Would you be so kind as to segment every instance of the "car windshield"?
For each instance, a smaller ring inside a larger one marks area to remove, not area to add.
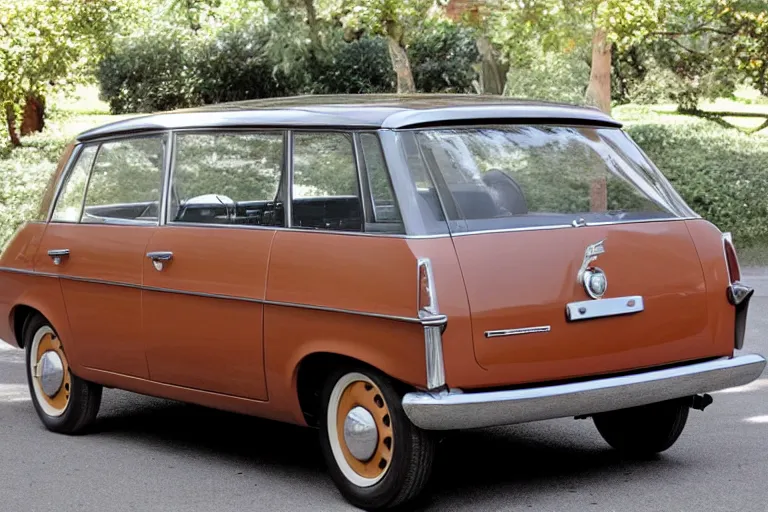
[[[628,222],[696,216],[625,133],[618,129],[556,126],[505,126],[455,129],[427,129],[400,133],[412,177],[416,185],[424,214],[442,219],[447,216],[452,230],[480,231],[498,229],[528,228],[608,222]]]

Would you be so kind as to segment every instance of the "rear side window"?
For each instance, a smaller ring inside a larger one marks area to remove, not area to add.
[[[284,221],[283,203],[278,197],[283,165],[283,137],[280,132],[254,133],[184,133],[176,136],[174,166],[171,183],[169,217],[172,222],[272,226],[282,226]]]
[[[395,198],[389,174],[380,143],[377,135],[372,133],[361,133],[360,138],[360,145],[362,153],[365,171],[367,194],[366,200],[370,199],[370,206],[368,210],[366,230],[382,232],[399,233],[404,233],[404,228],[399,210]]]
[[[292,226],[298,228],[344,231],[363,231],[363,221],[357,174],[351,134],[332,132],[315,133],[307,132],[294,132],[292,207]]]
[[[157,224],[162,187],[165,137],[161,136],[134,138],[102,143],[96,156],[85,196],[85,205],[81,222],[86,223],[146,223]]]
[[[443,202],[444,210],[453,227],[460,225],[468,231],[562,225],[570,225],[574,222],[627,222],[678,217],[687,209],[661,174],[638,161],[636,155],[623,149],[615,140],[617,136],[627,138],[620,130],[579,127],[539,126],[507,126],[500,127],[417,131],[414,135],[419,157],[414,159],[431,170],[431,176]],[[424,173],[418,166],[411,173],[417,175]]]
[[[97,146],[86,146],[80,153],[76,162],[69,173],[61,189],[51,220],[54,222],[64,222],[75,223],[79,222],[82,213],[82,209],[85,190],[91,169],[97,150]]]

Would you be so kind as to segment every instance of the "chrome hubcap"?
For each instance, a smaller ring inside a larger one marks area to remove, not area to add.
[[[55,397],[61,388],[64,381],[64,371],[63,362],[60,356],[54,350],[48,350],[42,356],[38,364],[38,373],[42,390],[48,397]]]
[[[344,440],[351,455],[361,461],[366,461],[371,459],[376,450],[378,443],[378,431],[375,420],[371,413],[366,409],[358,405],[349,411],[344,423]]]

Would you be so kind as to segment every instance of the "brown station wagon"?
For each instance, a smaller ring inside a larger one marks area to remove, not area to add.
[[[703,409],[712,401],[707,392],[749,383],[760,375],[766,363],[759,355],[740,355],[751,288],[740,282],[740,269],[730,237],[692,211],[615,120],[593,109],[468,96],[320,96],[221,105],[128,119],[83,133],[65,154],[44,198],[39,218],[21,228],[0,256],[0,337],[26,349],[29,386],[35,408],[48,430],[70,434],[83,431],[97,416],[103,385],[317,428],[332,478],[349,502],[368,509],[388,508],[414,499],[427,482],[434,457],[436,432],[565,417],[591,417],[608,444],[633,456],[666,451],[682,432],[690,408]]]

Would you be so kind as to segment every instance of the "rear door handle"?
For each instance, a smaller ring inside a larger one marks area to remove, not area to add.
[[[149,252],[145,255],[150,259],[151,259],[154,267],[157,271],[162,271],[166,262],[170,262],[173,257],[173,253],[169,251],[155,251],[153,252]]]
[[[47,252],[48,256],[53,260],[54,265],[60,265],[64,258],[69,256],[70,252],[68,249],[52,249]]]

